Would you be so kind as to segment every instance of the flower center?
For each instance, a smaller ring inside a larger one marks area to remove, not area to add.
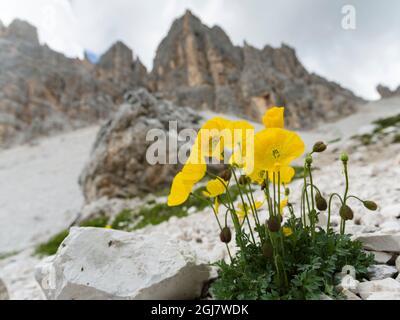
[[[275,148],[272,152],[273,157],[276,159],[278,159],[280,156],[280,154],[278,150],[276,149]]]

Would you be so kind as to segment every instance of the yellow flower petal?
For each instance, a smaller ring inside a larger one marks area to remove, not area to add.
[[[288,202],[288,200],[289,199],[285,198],[280,202],[280,212],[282,216],[283,212],[283,209],[287,206]]]
[[[190,194],[192,187],[192,186],[185,177],[185,173],[179,172],[175,177],[173,180],[169,196],[168,195],[168,200],[167,202],[168,206],[177,206],[182,204],[186,201]]]
[[[208,197],[216,197],[224,193],[225,193],[227,184],[226,182],[220,179],[213,179],[208,182],[206,188],[206,194],[208,194]]]
[[[284,107],[273,107],[269,109],[268,109],[262,119],[264,124],[266,128],[284,128]]]
[[[273,172],[278,170],[281,168],[289,166],[292,161],[301,156],[304,152],[305,146],[303,141],[297,133],[278,128],[274,128],[270,129],[265,129],[259,132],[255,135],[254,152],[254,168],[266,170]]]
[[[288,237],[289,236],[293,234],[293,230],[289,227],[284,227],[282,228],[284,236]]]

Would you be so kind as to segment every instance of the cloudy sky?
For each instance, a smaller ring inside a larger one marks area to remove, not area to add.
[[[235,44],[241,45],[244,40],[253,45],[260,48],[267,44],[278,46],[283,42],[295,47],[299,57],[307,69],[337,82],[351,89],[357,94],[366,98],[374,99],[378,97],[374,87],[381,82],[395,89],[400,83],[400,0],[245,0],[112,0],[0,0],[0,18],[6,26],[16,17],[27,20],[38,27],[40,39],[51,47],[68,55],[82,57],[85,49],[100,55],[116,40],[121,40],[128,44],[147,66],[151,68],[155,50],[160,41],[166,34],[173,20],[184,13],[188,7],[208,25],[218,24],[226,31]],[[343,29],[342,22],[345,15],[342,11],[344,5],[352,5],[355,10],[355,29]]]

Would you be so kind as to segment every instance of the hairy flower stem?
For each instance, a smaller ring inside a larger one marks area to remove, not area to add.
[[[330,228],[331,212],[331,207],[332,201],[334,196],[337,196],[342,204],[343,202],[343,200],[342,200],[340,195],[336,193],[334,193],[330,195],[328,203],[328,210],[327,227],[327,232],[329,232]]]
[[[265,183],[266,188],[265,186],[264,193],[266,194],[267,198],[268,206],[269,216],[271,217],[273,215],[272,208],[270,193],[269,180],[269,174],[267,170],[266,174]]]
[[[303,174],[304,178],[304,184],[303,188],[304,196],[306,200],[308,212],[310,213],[311,209],[310,205],[309,198],[307,190],[307,175],[306,173],[307,169],[307,165],[305,162],[304,166],[304,170]],[[307,225],[306,218],[306,214],[304,211],[304,220],[305,226]],[[310,222],[311,224],[311,221]]]
[[[218,213],[213,205],[211,205],[211,207],[213,211],[217,221],[219,227],[221,232],[222,232],[223,229],[218,217]],[[229,243],[225,243],[228,254],[230,258],[231,263],[233,260],[228,244]],[[225,225],[227,225],[227,222],[225,218]]]
[[[280,189],[281,185],[280,184],[281,180],[280,171],[278,171],[278,180],[277,191],[278,205],[277,205],[279,217],[281,215],[280,208]]]
[[[245,211],[245,218],[248,224],[250,233],[251,236],[254,244],[256,244],[256,241],[252,230],[252,226],[251,225],[250,220],[248,217],[248,210],[246,204],[244,200],[242,191],[238,180],[236,175],[235,170],[232,170],[233,175],[237,186],[239,191],[240,198],[242,202],[244,211]]]
[[[345,188],[345,192],[343,198],[343,205],[346,205],[346,203],[349,187],[349,181],[348,174],[347,161],[343,161],[344,172],[345,176],[345,184],[346,182]],[[346,219],[345,221],[343,218],[343,229],[341,232],[341,234],[344,234],[345,232]]]
[[[256,206],[256,203],[254,198],[253,191],[250,184],[249,183],[248,187],[251,199],[251,201],[254,207],[255,213],[255,217],[259,226],[261,226],[260,220],[258,214]]]
[[[311,164],[307,164],[311,188],[310,194],[311,196],[311,200],[312,210],[313,216],[310,215],[310,221],[312,236],[314,240],[315,237],[315,224],[316,217],[314,216],[316,212],[315,212],[314,193],[314,188],[312,175],[311,168]],[[307,189],[307,183],[306,185],[306,191]]]

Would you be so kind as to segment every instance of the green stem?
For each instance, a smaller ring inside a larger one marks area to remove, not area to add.
[[[343,201],[341,197],[338,193],[334,193],[330,195],[328,203],[328,216],[327,227],[327,231],[328,233],[330,228],[331,212],[331,204],[334,196],[337,196],[342,204],[343,204]]]
[[[237,186],[239,191],[240,198],[242,202],[244,211],[245,211],[245,218],[248,224],[250,233],[251,236],[254,244],[256,244],[255,238],[253,233],[252,228],[250,221],[248,217],[248,210],[245,202],[243,196],[240,185],[235,172],[236,171],[232,170],[233,175]]]

